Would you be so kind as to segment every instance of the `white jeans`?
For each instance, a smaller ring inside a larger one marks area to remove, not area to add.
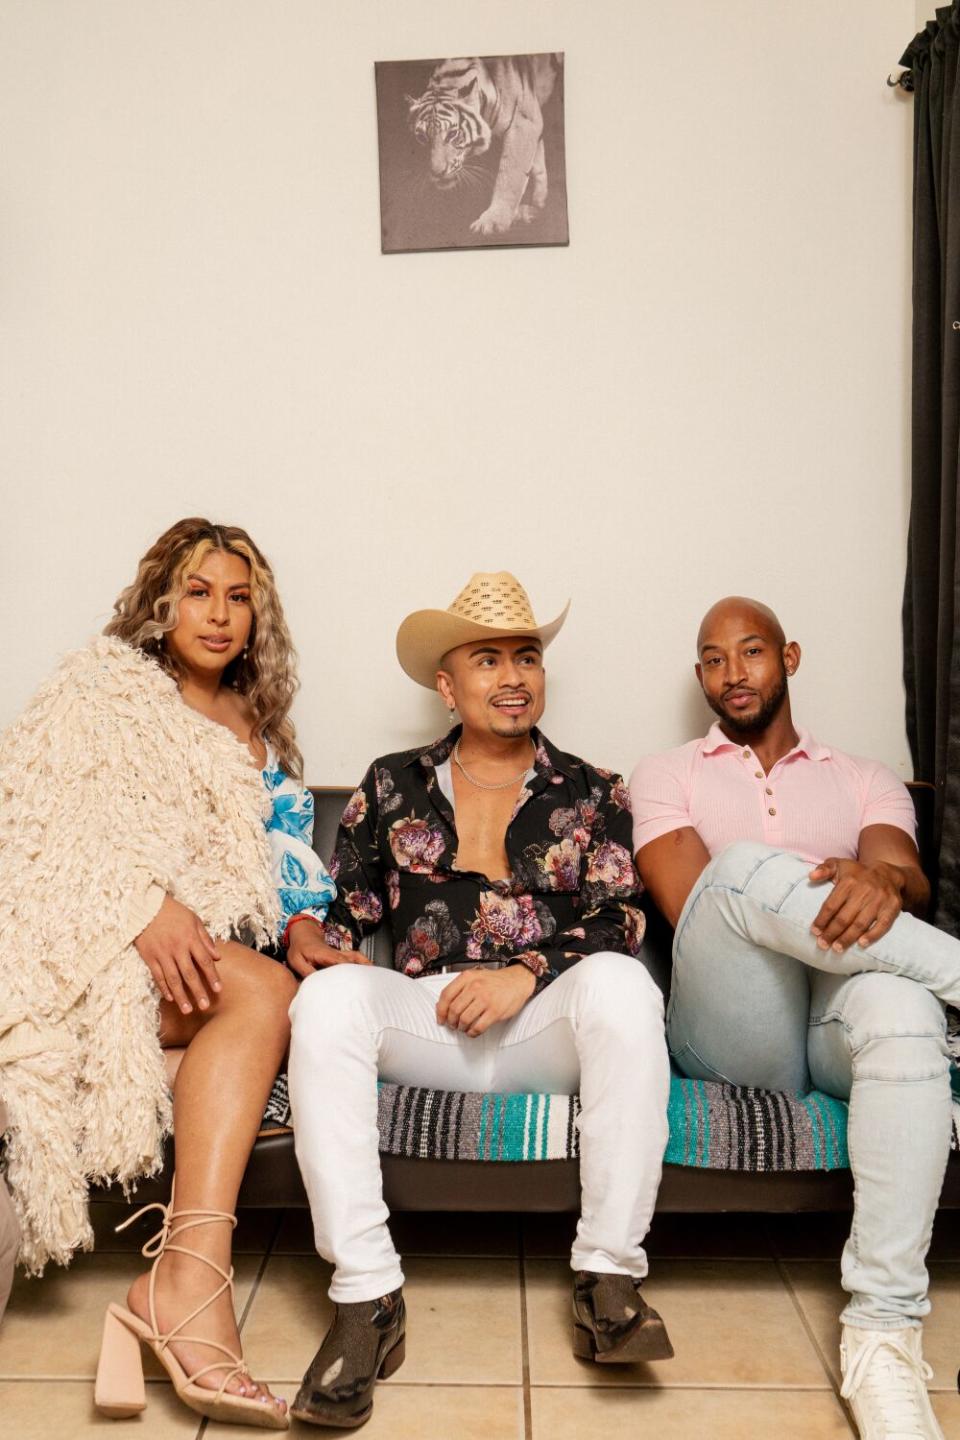
[[[439,994],[456,977],[451,974],[414,979],[381,967],[341,965],[314,973],[302,985],[291,1006],[292,1036],[288,1072],[297,1156],[311,1206],[318,1252],[336,1266],[329,1294],[334,1302],[360,1302],[391,1292],[404,1281],[388,1228],[380,1174],[376,1084],[378,1075],[389,1082],[463,1091],[579,1093],[582,1211],[571,1259],[572,1268],[645,1277],[648,1263],[642,1246],[654,1209],[668,1133],[669,1074],[661,993],[639,960],[604,951],[581,960],[526,1004],[517,1016],[473,1038],[438,1024],[434,1010]]]

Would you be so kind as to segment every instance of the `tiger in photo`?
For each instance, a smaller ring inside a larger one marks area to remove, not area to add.
[[[488,151],[494,139],[503,143],[489,206],[469,225],[472,232],[485,236],[506,233],[516,222],[531,223],[541,214],[547,201],[548,183],[543,140],[543,109],[550,97],[563,64],[562,54],[543,53],[519,56],[450,58],[442,60],[432,72],[426,90],[417,98],[407,96],[410,125],[417,140],[429,150],[430,177],[437,189],[451,189],[476,177],[469,162]]]

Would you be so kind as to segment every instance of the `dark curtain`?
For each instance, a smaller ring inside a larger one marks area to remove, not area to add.
[[[935,784],[934,872],[936,924],[956,935],[960,934],[960,600],[955,582],[960,574],[957,552],[958,465],[960,434],[960,86],[956,81],[960,42],[960,0],[954,0],[917,36],[899,62],[911,71],[914,94],[912,471],[911,509],[903,616],[907,726],[916,779]]]

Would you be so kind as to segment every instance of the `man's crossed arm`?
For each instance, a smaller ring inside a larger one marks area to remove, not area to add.
[[[831,882],[832,887],[811,927],[821,949],[832,948],[839,953],[856,944],[864,948],[880,939],[904,910],[917,915],[924,915],[930,896],[929,883],[920,866],[917,848],[912,838],[896,826],[875,823],[860,832],[857,860],[828,858],[812,870],[810,878],[815,883]]]
[[[917,848],[911,837],[897,826],[878,824],[865,827],[860,835],[857,860],[829,857],[809,871],[811,883],[831,885],[812,927],[820,948],[843,952],[855,944],[864,947],[882,938],[903,910],[922,916],[929,901],[930,886],[920,866]],[[670,924],[675,927],[687,897],[711,857],[695,828],[684,826],[647,844],[637,852],[636,863],[647,890]]]

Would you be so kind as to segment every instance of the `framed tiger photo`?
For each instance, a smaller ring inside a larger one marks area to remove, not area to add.
[[[560,52],[506,56],[444,58],[418,61],[380,62],[375,65],[380,159],[381,247],[383,253],[482,247],[564,245],[569,244],[564,129],[564,56]]]

